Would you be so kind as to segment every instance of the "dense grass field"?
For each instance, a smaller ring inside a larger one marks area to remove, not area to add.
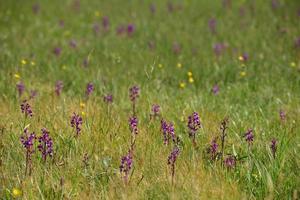
[[[300,199],[300,193],[300,41],[300,2],[296,0],[186,0],[178,1],[118,0],[70,0],[62,1],[0,0],[0,199],[197,199]]]

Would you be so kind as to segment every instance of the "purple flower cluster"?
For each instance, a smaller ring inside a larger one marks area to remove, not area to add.
[[[134,86],[130,88],[129,91],[130,100],[133,102],[137,101],[136,100],[139,96],[140,90],[138,86]]]
[[[93,82],[92,84],[91,82],[87,84],[86,89],[86,95],[88,96],[94,91],[94,87]]]
[[[168,157],[168,163],[167,161],[168,165],[174,165],[180,152],[180,149],[176,146],[175,146],[172,151],[170,155]]]
[[[81,126],[83,122],[82,117],[78,115],[74,112],[72,117],[71,118],[71,122],[70,120],[71,126],[71,127],[76,128],[76,136],[78,136],[81,130]]]
[[[161,130],[163,134],[164,138],[164,143],[166,146],[169,142],[169,141],[171,137],[174,143],[176,139],[175,135],[175,131],[173,123],[169,123],[163,119],[161,121]]]
[[[215,84],[212,89],[213,94],[216,95],[219,93],[219,86],[216,84]]]
[[[217,23],[215,18],[211,18],[210,20],[209,18],[208,25],[210,30],[214,35],[216,32],[216,23]]]
[[[160,115],[160,106],[157,104],[153,104],[151,109],[152,113],[150,115],[150,119],[157,117]]]
[[[110,94],[106,95],[104,95],[103,100],[105,103],[112,103],[113,101],[113,96]]]
[[[38,91],[36,90],[30,90],[30,94],[29,99],[33,99],[38,95]]]
[[[232,155],[230,155],[226,157],[224,161],[224,165],[228,168],[230,169],[235,167],[236,165],[236,158]]]
[[[60,96],[61,93],[63,88],[63,82],[59,80],[59,81],[56,82],[55,87],[55,92],[57,96]]]
[[[217,155],[218,147],[217,138],[214,138],[211,142],[209,150],[209,152],[211,155],[211,159],[213,160],[215,159]]]
[[[22,143],[24,148],[26,149],[27,153],[31,154],[34,153],[34,146],[33,148],[34,141],[36,138],[36,136],[34,132],[30,133],[29,132],[27,128],[24,129],[24,134],[20,137],[21,143]]]
[[[109,18],[108,16],[104,16],[102,19],[102,26],[105,32],[106,30],[106,32],[109,31],[109,25],[110,27]]]
[[[39,143],[38,148],[39,151],[41,152],[44,162],[46,162],[47,156],[53,157],[53,143],[51,137],[49,136],[49,132],[46,128],[42,128],[41,131],[42,131],[42,135],[38,138]]]
[[[120,171],[121,175],[123,172],[124,176],[124,181],[127,183],[130,170],[132,169],[133,161],[133,159],[131,151],[129,151],[127,155],[123,156],[121,159]]]
[[[286,118],[286,113],[282,110],[280,110],[279,113],[280,118],[283,122]]]
[[[59,47],[55,47],[53,50],[53,54],[57,56],[60,56],[61,54],[62,49]]]
[[[33,114],[30,104],[26,101],[28,100],[24,100],[21,104],[20,106],[21,108],[21,112],[25,114],[25,118],[26,117],[28,116],[31,117],[33,116]]]
[[[23,92],[24,94],[25,88],[25,84],[24,86],[23,82],[18,82],[16,85],[19,95],[20,96],[22,96]]]
[[[34,132],[30,133],[29,132],[27,128],[24,129],[24,133],[20,138],[20,140],[22,144],[26,151],[26,163],[25,176],[27,173],[29,169],[29,174],[31,174],[32,168],[32,164],[31,159],[32,161],[32,155],[34,152],[34,142],[36,138],[36,136]]]
[[[130,117],[129,120],[129,127],[132,134],[138,134],[138,130],[137,125],[138,127],[138,121],[137,117]]]
[[[274,137],[271,141],[270,147],[273,157],[275,158],[276,153],[277,149],[277,141]]]
[[[189,135],[193,140],[194,145],[195,143],[195,137],[197,130],[201,128],[201,124],[199,114],[197,112],[193,112],[193,114],[188,117],[188,126],[187,124],[189,131]]]
[[[248,129],[248,131],[244,134],[245,140],[249,143],[247,144],[252,144],[252,143],[254,139],[253,129]]]
[[[214,52],[216,56],[220,56],[224,51],[226,47],[226,45],[222,43],[216,43],[213,47]]]
[[[135,25],[133,24],[128,24],[127,27],[127,32],[128,36],[132,36],[135,30]]]

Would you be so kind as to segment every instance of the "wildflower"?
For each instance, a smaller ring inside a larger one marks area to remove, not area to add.
[[[291,62],[290,65],[292,67],[296,67],[296,63],[295,62]]]
[[[129,90],[129,95],[131,102],[132,100],[132,105],[133,115],[137,114],[136,113],[135,106],[136,108],[136,101],[139,96],[140,90],[138,86],[132,86]]]
[[[129,120],[129,126],[131,133],[137,135],[138,134],[138,130],[137,125],[138,127],[138,121],[137,117],[130,117]]]
[[[211,160],[214,160],[216,158],[217,154],[218,146],[217,142],[217,138],[218,137],[214,138],[211,142],[209,150],[209,152],[211,155]]]
[[[231,169],[235,167],[236,165],[236,158],[232,155],[230,155],[226,157],[224,161],[224,165],[229,169]]]
[[[32,168],[32,154],[35,152],[34,147],[34,142],[36,138],[35,134],[34,132],[30,133],[29,132],[27,128],[24,129],[24,133],[20,138],[20,140],[22,144],[26,151],[26,161],[25,176],[29,170],[29,175],[31,174]]]
[[[192,77],[193,73],[192,75],[192,72],[188,71],[190,72],[187,73],[188,77]]]
[[[128,181],[128,179],[129,173],[132,168],[133,163],[133,159],[131,151],[129,151],[127,155],[123,156],[121,159],[120,171],[121,175],[123,172],[124,176],[125,177],[123,177],[126,184]]]
[[[55,88],[55,92],[57,96],[60,96],[61,93],[63,88],[63,82],[59,80],[59,81],[56,82]]]
[[[98,34],[100,31],[100,27],[98,23],[94,23],[93,26],[93,30],[95,35],[99,35]]]
[[[108,103],[112,103],[113,101],[113,96],[110,94],[106,94],[108,95],[104,95],[103,100],[104,102]]]
[[[241,78],[242,77],[246,76],[246,72],[245,71],[241,71],[240,74]]]
[[[194,81],[193,77],[189,77],[188,81],[190,82],[188,83],[194,83]]]
[[[248,129],[248,130],[244,135],[245,139],[248,143],[249,145],[252,144],[252,143],[254,139],[253,129]]]
[[[182,68],[182,64],[181,63],[177,63],[177,68]]]
[[[124,25],[119,25],[116,29],[116,31],[117,35],[121,35],[125,32],[126,28]]]
[[[179,86],[181,89],[185,88],[185,86],[186,86],[184,82],[181,82],[180,81]]]
[[[95,11],[94,15],[97,17],[101,16],[100,15],[100,12],[99,11]]]
[[[270,146],[273,157],[275,160],[275,157],[277,149],[277,141],[274,137],[271,141],[271,142]]]
[[[13,188],[12,191],[12,196],[15,198],[17,198],[21,196],[22,195],[22,191],[18,188]]]
[[[82,117],[78,115],[74,112],[72,117],[71,118],[71,122],[70,120],[71,126],[72,127],[76,129],[76,136],[79,136],[81,130],[81,126],[83,122]]]
[[[80,103],[80,108],[83,109],[85,108],[85,103],[81,102]]]
[[[160,106],[157,104],[153,104],[151,109],[152,111],[152,113],[150,115],[151,119],[153,116],[154,118],[160,115]]]
[[[62,51],[60,47],[56,47],[53,49],[53,53],[57,56],[60,56],[61,55],[61,51]]]
[[[41,152],[43,161],[46,162],[47,156],[53,157],[53,143],[51,137],[49,136],[49,132],[46,128],[42,128],[41,130],[42,132],[42,136],[39,137],[38,140],[39,141],[38,150]]]
[[[38,95],[38,91],[36,90],[30,90],[30,95],[29,99],[33,99]]]
[[[217,95],[219,92],[219,86],[216,84],[215,84],[212,89],[213,94]]]
[[[35,66],[37,64],[33,61],[31,61],[31,66]]]
[[[213,48],[214,52],[216,56],[220,56],[223,52],[225,48],[225,45],[222,43],[218,43],[214,45]]]
[[[286,118],[286,112],[285,114],[284,110],[280,110],[279,113],[280,118],[283,122]]]
[[[94,87],[93,83],[88,83],[86,87],[86,95],[88,96],[94,91]]]
[[[20,98],[25,90],[25,86],[23,82],[18,82],[16,85]]]
[[[21,104],[20,106],[21,108],[21,112],[25,114],[25,118],[26,117],[28,116],[31,117],[33,116],[33,114],[30,104],[26,101],[28,100],[24,100]]]
[[[161,68],[164,66],[162,64],[158,64],[158,67]]]
[[[172,151],[168,157],[167,165],[168,164],[171,168],[172,182],[173,184],[173,181],[175,173],[175,163],[179,154],[180,154],[180,151],[178,147],[176,146],[175,146]]]
[[[225,117],[222,121],[220,126],[221,136],[221,153],[220,151],[221,156],[221,160],[223,160],[224,151],[225,145],[225,139],[227,135],[226,131],[228,128],[228,121],[229,123],[228,117]]]
[[[74,49],[77,48],[77,42],[73,39],[69,41],[69,46]]]
[[[108,16],[104,16],[102,19],[102,26],[104,30],[104,31],[108,31],[109,29],[110,24],[109,21],[109,17]]]
[[[20,79],[22,77],[17,73],[15,75],[14,73],[14,77],[17,79]]]
[[[169,123],[163,119],[161,121],[161,130],[163,134],[164,140],[164,144],[166,145],[168,144],[170,139],[172,138],[173,142],[176,142],[175,131],[173,123]]]
[[[168,123],[164,120],[162,118],[161,123],[161,130],[163,134],[164,138],[164,144],[168,144],[169,140],[168,130],[169,132]]]
[[[239,60],[243,62],[249,61],[248,60],[249,56],[247,55],[249,54],[245,53],[237,58],[239,59]]]
[[[215,18],[211,18],[210,20],[209,18],[208,25],[210,30],[214,35],[216,32],[216,19]]]
[[[87,115],[86,114],[83,110],[81,113],[81,114],[83,117]]]
[[[22,65],[26,65],[27,63],[28,62],[24,59],[22,59],[21,62]]]
[[[199,114],[197,112],[193,112],[193,114],[189,116],[188,117],[188,124],[187,124],[189,131],[189,135],[192,139],[194,145],[196,144],[195,139],[196,134],[197,130],[201,128],[201,124]]]
[[[127,32],[128,36],[132,36],[135,30],[135,26],[132,24],[128,24],[127,28]]]

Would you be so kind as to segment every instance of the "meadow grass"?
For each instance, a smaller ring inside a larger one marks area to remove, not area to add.
[[[272,8],[271,1],[232,1],[230,6],[224,7],[221,1],[189,0],[168,2],[175,9],[170,13],[167,1],[127,0],[53,1],[8,1],[0,0],[0,149],[0,198],[5,199],[218,199],[298,199],[300,184],[299,172],[300,66],[300,45],[295,47],[295,42],[300,35],[300,18],[297,14],[300,4],[296,1],[281,0],[278,7]],[[25,149],[19,141],[25,127],[40,136],[42,127],[47,128],[53,141],[53,156],[44,163],[38,150],[33,154],[32,162],[33,170],[31,175],[25,175]],[[121,159],[130,149],[131,133],[127,123],[131,113],[131,103],[128,90],[133,84],[140,87],[140,95],[136,103],[137,116],[139,120],[132,168],[129,175],[129,182],[125,183],[119,168]],[[180,138],[180,152],[175,164],[175,174],[173,182],[167,161],[173,144],[164,145],[161,130],[160,119],[150,120],[151,107],[154,103],[160,105],[162,118],[174,123],[176,135]],[[212,161],[206,151],[212,139],[220,135],[220,123],[227,116],[229,120],[224,154],[238,157],[235,168],[227,168],[220,159]],[[196,136],[197,147],[194,147],[188,135],[188,116],[195,111],[199,113],[202,126]],[[31,90],[37,90],[37,96],[29,101],[34,116],[25,118],[20,109],[21,100],[29,99]],[[82,129],[78,138],[69,122],[74,111],[83,117]],[[254,130],[254,140],[251,146],[245,141],[244,134],[250,127]],[[59,80],[63,81],[63,89],[60,97],[55,94],[55,83]],[[213,47],[220,42],[226,46],[218,57],[215,53]],[[276,155],[274,159],[270,146],[273,137],[278,141]],[[15,85],[21,81],[25,86],[25,93],[20,97]],[[102,19],[108,15],[110,23],[108,31],[103,31]],[[208,23],[210,19],[216,19],[216,34],[210,31]],[[91,81],[95,89],[87,99],[86,86]],[[113,103],[109,104],[102,101],[105,94],[113,94]],[[125,34],[116,35],[116,28],[121,24],[125,25]],[[133,24],[135,29],[131,36],[126,33],[128,24]],[[216,83],[219,87],[219,93],[215,96],[211,90]],[[250,56],[247,61],[238,60],[245,52]],[[174,43],[180,44],[180,53],[174,53]],[[52,50],[59,47],[62,53],[57,57]],[[151,13],[149,8],[151,4],[155,5],[156,13]],[[70,47],[70,40],[76,41],[77,48]],[[281,109],[287,116],[282,120],[279,115]],[[193,83],[189,82],[188,72],[192,72]],[[153,49],[148,48],[149,41],[156,45]],[[33,5],[38,9],[37,14],[32,11]],[[14,194],[13,189],[20,191],[21,195]],[[99,32],[92,29],[99,24]],[[88,61],[87,67],[83,66],[84,59]],[[84,154],[88,157],[85,165]]]

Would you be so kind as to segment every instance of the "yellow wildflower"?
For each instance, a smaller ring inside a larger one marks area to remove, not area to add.
[[[20,197],[22,195],[22,191],[21,190],[17,188],[13,188],[12,190],[12,194],[14,198]]]
[[[295,62],[291,62],[290,65],[292,67],[296,67],[296,63]]]
[[[33,61],[31,61],[31,65],[34,66],[35,66],[35,62]]]
[[[82,116],[86,116],[86,113],[83,111],[81,112]]]
[[[190,77],[192,77],[192,72],[190,70],[188,73],[189,78]]]
[[[185,89],[185,83],[184,82],[180,82],[179,85],[179,87],[183,89],[184,87]]]
[[[85,108],[85,103],[81,102],[80,101],[80,106],[82,109]]]
[[[190,82],[188,83],[193,83],[194,81],[193,77],[189,77],[188,81]]]
[[[180,68],[182,68],[182,64],[181,63],[177,63],[177,67]]]
[[[20,75],[17,73],[15,75],[14,73],[14,77],[17,79],[20,79]]]
[[[161,68],[164,66],[162,64],[158,64],[158,67]]]
[[[100,16],[100,12],[99,11],[95,11],[95,13],[94,13],[96,17],[99,17]]]
[[[246,72],[245,71],[241,71],[240,74],[241,78],[242,77],[246,76]]]
[[[28,62],[24,59],[22,59],[21,62],[22,65],[26,65],[27,63]]]
[[[244,61],[244,60],[243,56],[239,56],[238,58],[240,61]]]
[[[181,116],[180,119],[181,122],[184,122],[184,116]]]

